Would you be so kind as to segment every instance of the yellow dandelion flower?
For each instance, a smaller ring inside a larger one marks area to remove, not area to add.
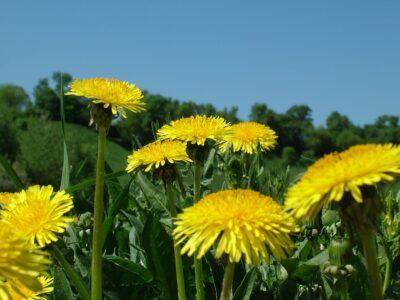
[[[13,235],[13,228],[11,228],[6,224],[0,224],[0,299],[11,299],[10,296],[9,289],[22,292],[22,290],[36,291],[41,289],[41,284],[38,277],[45,272],[50,262],[46,253],[38,249],[36,245],[27,242],[26,239]]]
[[[22,284],[17,284],[16,286],[12,286],[8,283],[5,284],[7,290],[9,294],[11,300],[44,300],[48,299],[42,296],[45,294],[51,293],[54,289],[52,285],[54,281],[52,277],[42,275],[38,277],[38,280],[40,285],[40,289],[35,291],[29,289]]]
[[[221,140],[225,134],[226,135],[229,129],[229,125],[222,117],[209,117],[202,115],[198,115],[173,121],[169,124],[165,125],[158,130],[158,136],[160,140],[164,140],[168,139],[173,140],[178,140],[191,143],[191,144],[204,145],[207,139],[214,140]]]
[[[197,258],[201,258],[210,248],[213,244],[217,243],[215,255],[218,259],[224,252],[228,255],[231,262],[238,262],[243,255],[247,264],[258,264],[262,257],[267,263],[269,259],[267,246],[276,259],[284,259],[293,246],[289,235],[298,230],[293,218],[288,215],[279,204],[269,197],[254,191],[237,189],[239,190],[227,190],[207,195],[193,206],[185,209],[175,220],[176,227],[173,233],[176,243],[184,243],[182,254],[192,255],[197,252]]]
[[[17,194],[15,193],[0,193],[0,206],[4,206],[9,204],[13,202],[16,197]]]
[[[141,166],[144,167],[146,172],[152,169],[156,169],[163,166],[167,163],[184,162],[192,162],[186,151],[186,144],[182,142],[176,141],[156,141],[145,146],[133,152],[127,159],[128,165],[126,169],[127,172],[131,172]]]
[[[259,123],[253,122],[240,122],[242,123],[235,124],[231,126],[231,132],[223,137],[223,141],[220,146],[220,151],[224,153],[228,148],[232,147],[233,151],[236,152],[243,151],[243,152],[251,154],[256,152],[258,147],[262,150],[269,150],[274,148],[276,144],[277,137],[274,131],[269,127]]]
[[[12,228],[15,235],[28,238],[32,243],[36,241],[40,247],[57,240],[56,233],[62,233],[68,225],[74,218],[63,216],[73,208],[73,204],[72,197],[63,191],[54,192],[52,186],[33,186],[18,194],[18,197],[16,202],[6,206],[0,213],[2,220]]]
[[[291,210],[293,215],[297,218],[302,218],[313,219],[321,209],[333,201],[340,202],[345,192],[350,192],[355,201],[359,203],[363,201],[360,187],[363,185],[372,185],[382,180],[389,181],[393,180],[395,175],[400,175],[400,147],[390,144],[378,145],[380,144],[367,144],[354,146],[345,151],[338,153],[332,153],[325,156],[310,166],[299,182],[289,189],[286,196],[285,205],[288,210]]]
[[[65,94],[68,95],[82,96],[86,98],[92,99],[93,103],[102,103],[105,108],[111,107],[112,113],[115,114],[119,113],[124,117],[126,117],[125,109],[135,112],[138,112],[144,110],[143,95],[140,89],[133,84],[121,80],[104,78],[91,78],[89,79],[75,79],[70,86],[70,91]]]

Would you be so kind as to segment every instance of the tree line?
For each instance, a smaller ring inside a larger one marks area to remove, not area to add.
[[[276,112],[265,103],[257,103],[252,106],[249,120],[266,124],[276,131],[278,136],[278,145],[272,154],[283,157],[288,163],[296,163],[303,158],[314,159],[333,151],[342,150],[354,144],[373,142],[386,143],[384,142],[400,143],[400,127],[398,115],[383,115],[377,118],[374,122],[360,126],[353,123],[347,116],[335,111],[328,116],[324,125],[315,126],[311,117],[312,109],[306,105],[295,105],[282,113]],[[22,87],[11,84],[0,84],[0,143],[2,150],[12,160],[15,156],[17,146],[12,135],[12,126],[17,118],[38,118],[53,121],[60,121],[60,100],[62,85],[65,92],[72,79],[71,74],[56,72],[49,78],[40,79],[34,89],[32,99]],[[196,114],[217,115],[221,116],[231,123],[239,122],[238,107],[234,106],[220,110],[211,104],[201,104],[191,101],[182,101],[144,91],[146,111],[139,114],[128,114],[128,118],[121,123],[118,119],[114,120],[109,134],[112,140],[130,150],[133,144],[145,144],[154,139],[154,133],[158,127],[167,121]],[[64,109],[67,122],[87,126],[89,118],[86,100],[73,96],[64,96]]]

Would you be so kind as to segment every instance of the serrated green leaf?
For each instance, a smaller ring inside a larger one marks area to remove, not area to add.
[[[151,214],[149,214],[143,230],[142,241],[143,247],[147,255],[147,262],[162,292],[162,299],[166,299],[170,300],[174,299],[177,292],[176,286],[173,248],[173,244],[171,239],[159,221]]]
[[[107,238],[112,226],[116,215],[123,205],[127,203],[128,199],[129,191],[132,181],[132,178],[129,182],[123,189],[120,193],[113,201],[111,205],[103,222],[103,246]]]

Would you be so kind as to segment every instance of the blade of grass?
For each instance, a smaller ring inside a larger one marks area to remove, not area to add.
[[[203,170],[203,175],[205,175],[209,169],[212,164],[213,164],[215,155],[216,154],[216,150],[215,149],[211,149],[206,162],[205,162]]]
[[[69,193],[85,189],[91,186],[95,185],[95,178],[90,178],[92,179],[87,179],[75,185],[69,186],[69,187],[64,190]],[[117,171],[119,172],[115,172],[108,174],[105,175],[105,180],[107,180],[115,178],[126,175],[128,174],[124,171]]]
[[[6,158],[1,155],[0,156],[0,163],[3,167],[6,173],[10,178],[13,182],[16,187],[20,190],[24,189],[24,185],[23,183],[15,171],[12,167],[10,163],[6,160]]]
[[[54,244],[52,246],[52,253],[56,259],[62,267],[62,268],[67,275],[70,280],[77,290],[80,296],[80,299],[86,300],[90,300],[91,299],[88,288],[86,286],[82,279],[74,269],[68,262],[59,248]]]
[[[66,143],[65,126],[65,122],[64,101],[63,79],[62,73],[59,75],[61,76],[60,81],[61,79],[60,90],[60,105],[61,125],[62,129],[63,145],[63,161],[62,174],[61,179],[60,190],[64,190],[65,189],[69,186],[70,182],[70,174],[69,161],[67,147]]]
[[[249,270],[246,274],[244,278],[236,290],[233,297],[233,300],[238,300],[240,299],[245,300],[249,300],[256,280],[258,275],[257,272],[257,268],[253,267],[253,268]]]

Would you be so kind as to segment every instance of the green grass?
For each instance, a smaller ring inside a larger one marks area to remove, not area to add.
[[[94,158],[97,151],[97,133],[93,130],[83,126],[75,124],[66,124],[66,134],[67,146],[76,143],[81,144],[87,153],[92,153]],[[129,155],[129,151],[117,144],[111,141],[107,140],[106,151],[105,157],[106,161],[114,171],[124,170],[126,166],[126,157]],[[60,126],[59,122],[53,122],[56,127]]]
[[[50,184],[58,188],[62,171],[63,159],[63,143],[61,126],[61,122],[55,121],[49,121],[31,118],[19,120],[16,134],[19,145],[19,152],[14,167],[19,175],[30,184]],[[75,124],[66,124],[66,141],[70,159],[69,163],[72,177],[78,182],[83,179],[93,177],[97,150],[97,132],[92,128],[87,127]],[[124,170],[126,166],[126,158],[129,153],[129,151],[115,143],[108,140],[106,147],[106,152],[105,156],[106,162],[114,172]],[[0,190],[8,190],[11,185],[6,182],[2,182],[0,186]],[[120,183],[125,184],[129,178],[129,176],[120,177]],[[0,168],[0,178],[7,178],[4,173],[4,169]]]

